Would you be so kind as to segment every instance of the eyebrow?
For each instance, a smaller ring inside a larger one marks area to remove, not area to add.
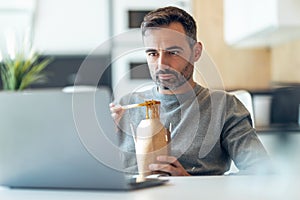
[[[166,52],[167,51],[176,49],[179,50],[177,49],[184,50],[182,47],[178,46],[174,46],[166,48]]]
[[[158,50],[154,49],[147,49],[146,48],[145,53],[153,52],[156,52]]]
[[[166,47],[165,51],[178,50],[178,49],[183,51],[184,49],[182,47],[178,46],[172,46],[167,48]],[[145,51],[146,53],[151,52],[155,52],[158,50],[154,49],[149,48],[151,49],[146,49]]]

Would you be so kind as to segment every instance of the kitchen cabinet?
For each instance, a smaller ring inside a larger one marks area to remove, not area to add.
[[[290,41],[296,39],[300,39],[300,1],[296,0],[245,0],[241,1],[237,0],[224,0],[224,38],[227,44],[237,47],[267,47]]]

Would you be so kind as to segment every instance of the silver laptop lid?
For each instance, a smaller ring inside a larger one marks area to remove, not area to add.
[[[15,187],[71,188],[106,189],[125,189],[128,187],[124,174],[119,170],[122,169],[119,150],[116,145],[115,128],[111,118],[108,105],[111,99],[109,90],[102,88],[94,91],[84,92],[66,93],[59,90],[36,90],[24,92],[0,92],[0,185]]]

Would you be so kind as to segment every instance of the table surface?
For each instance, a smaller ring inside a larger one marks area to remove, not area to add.
[[[0,199],[3,200],[72,200],[105,200],[107,199],[112,200],[116,199],[129,200],[148,200],[153,199],[158,200],[162,199],[165,200],[170,199],[174,200],[185,199],[216,199],[245,200],[262,199],[266,200],[287,199],[291,200],[300,198],[300,191],[297,177],[272,175],[266,176],[236,176],[209,176],[187,177],[169,177],[169,182],[165,185],[156,187],[141,189],[133,191],[108,191],[70,190],[21,189],[0,188]]]

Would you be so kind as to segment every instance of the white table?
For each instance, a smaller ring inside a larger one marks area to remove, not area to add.
[[[210,199],[217,200],[249,200],[258,199],[269,200],[284,199],[293,200],[300,199],[300,191],[297,177],[281,176],[203,176],[199,177],[169,177],[170,181],[166,185],[157,187],[149,188],[126,192],[114,191],[98,191],[76,190],[57,190],[25,189],[14,189],[0,188],[0,199],[3,200],[107,200],[105,199],[112,200],[116,199],[121,200],[166,200],[170,199],[175,200],[182,200],[201,199],[206,200]]]

